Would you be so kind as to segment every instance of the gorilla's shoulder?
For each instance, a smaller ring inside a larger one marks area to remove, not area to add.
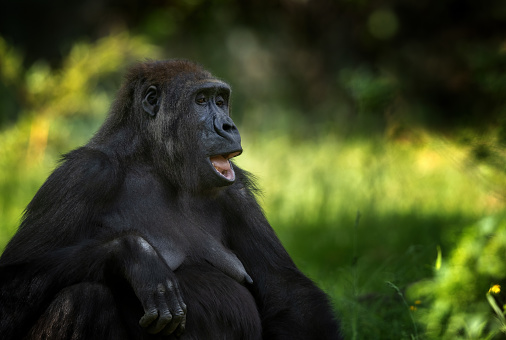
[[[49,177],[41,190],[48,189],[61,188],[67,192],[71,192],[80,196],[88,201],[102,201],[108,199],[111,194],[114,193],[124,180],[124,172],[118,160],[114,157],[94,148],[86,147],[81,147],[70,152],[63,156],[58,167]],[[55,193],[58,197],[62,194]]]

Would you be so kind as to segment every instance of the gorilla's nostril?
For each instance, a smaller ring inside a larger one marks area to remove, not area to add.
[[[224,123],[223,126],[223,130],[225,131],[229,131],[234,129],[235,127],[234,125],[226,123]]]

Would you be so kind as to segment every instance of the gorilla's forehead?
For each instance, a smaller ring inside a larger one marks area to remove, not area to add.
[[[230,93],[231,89],[230,85],[225,82],[218,79],[214,79],[210,78],[212,79],[205,79],[194,82],[190,82],[188,85],[188,90],[192,93],[208,89],[215,89],[224,90]]]

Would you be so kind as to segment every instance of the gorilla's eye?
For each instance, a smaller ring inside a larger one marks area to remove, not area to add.
[[[205,95],[203,94],[198,94],[196,97],[196,103],[200,105],[202,105],[206,103],[207,101],[207,99]]]
[[[216,98],[216,102],[215,102],[218,107],[222,107],[226,104],[225,103],[224,99],[220,96]]]

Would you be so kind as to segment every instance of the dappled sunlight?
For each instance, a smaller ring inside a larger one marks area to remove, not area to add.
[[[444,153],[429,144],[406,146],[383,140],[363,140],[343,141],[337,137],[300,142],[292,140],[286,135],[249,141],[247,134],[244,140],[245,152],[236,162],[248,169],[258,177],[260,186],[264,193],[263,198],[268,216],[282,228],[294,224],[287,221],[297,221],[299,225],[312,226],[319,223],[332,224],[341,214],[353,214],[358,210],[381,215],[394,213],[435,214],[460,214],[468,216],[479,216],[501,210],[499,206],[490,204],[491,191],[473,182],[472,176],[459,168],[464,163],[458,146],[447,146]],[[452,153],[452,158],[445,157],[445,153]]]
[[[269,219],[299,266],[322,285],[334,298],[339,310],[343,310],[343,323],[347,328],[357,321],[365,334],[378,332],[378,322],[370,321],[387,317],[389,308],[402,312],[403,328],[408,327],[410,314],[429,338],[478,338],[499,332],[485,295],[490,287],[506,279],[506,227],[501,214],[504,202],[488,186],[477,180],[474,166],[468,163],[466,146],[444,141],[437,135],[424,134],[422,143],[409,143],[378,139],[357,139],[347,140],[330,136],[315,140],[293,140],[286,134],[267,134],[261,137],[246,134],[243,143],[246,151],[236,160],[240,165],[257,175],[259,187],[264,191],[261,200]],[[385,286],[387,280],[406,282],[408,307],[392,298]],[[355,320],[347,311],[357,307],[366,318]],[[357,227],[353,228],[357,211],[363,215]],[[366,298],[371,290],[384,293]],[[358,237],[358,248],[353,247],[353,238]],[[359,295],[354,301],[349,295],[357,291]],[[505,177],[499,170],[495,170],[495,176]]]
[[[31,125],[29,141],[28,148],[26,156],[27,163],[39,162],[43,158],[47,144],[48,135],[50,124],[49,118],[41,116],[33,120]]]
[[[429,174],[434,171],[441,167],[443,160],[441,155],[434,150],[421,150],[417,156],[416,164],[420,173],[423,174]]]

